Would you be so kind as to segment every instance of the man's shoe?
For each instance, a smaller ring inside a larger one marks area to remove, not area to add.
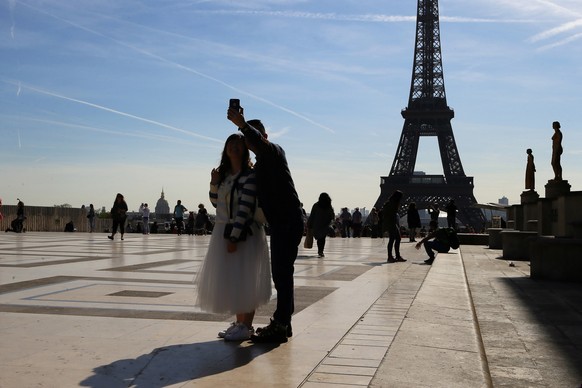
[[[293,335],[292,326],[290,322],[287,326],[287,330],[286,334],[288,338],[292,337]],[[258,334],[265,328],[257,328],[256,331],[257,335]]]
[[[395,259],[397,263],[398,262],[406,262],[407,260],[403,258],[400,256],[399,256]]]
[[[432,265],[433,261],[434,263],[434,258],[430,258],[424,261],[424,263],[428,265]]]
[[[398,261],[392,257],[388,257],[387,262],[388,263],[395,263]]]
[[[111,240],[113,240],[115,238],[112,236],[106,236]]]
[[[287,336],[287,325],[284,325],[272,319],[269,325],[260,329],[257,329],[257,334],[250,337],[251,341],[255,343],[284,343],[288,341]]]

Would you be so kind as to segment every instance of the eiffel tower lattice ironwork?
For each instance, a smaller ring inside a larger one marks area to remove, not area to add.
[[[473,194],[473,178],[465,176],[450,122],[455,112],[447,105],[442,64],[439,21],[438,0],[418,0],[414,61],[408,106],[401,113],[405,121],[399,143],[389,176],[381,178],[381,193],[375,205],[377,209],[381,208],[391,194],[398,189],[404,192],[400,214],[405,214],[408,203],[415,202],[418,209],[425,209],[434,204],[438,204],[441,208],[453,198],[458,209],[457,218],[461,223],[478,231],[482,229],[486,220],[481,210],[475,207],[476,200]],[[422,136],[437,136],[444,175],[415,175],[414,170],[417,156],[419,141]]]

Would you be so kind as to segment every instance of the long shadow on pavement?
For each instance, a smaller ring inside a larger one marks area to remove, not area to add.
[[[570,364],[552,368],[545,368],[551,373],[559,373],[559,367],[565,367],[567,376],[545,376],[545,378],[554,377],[556,381],[560,381],[560,377],[565,379],[572,378],[577,387],[582,381],[582,286],[578,283],[535,280],[528,278],[504,278],[503,280],[516,297],[520,299],[522,305],[528,309],[530,317],[534,318],[537,322],[528,322],[541,325],[544,335],[544,339],[530,338],[538,349],[536,355],[540,363],[547,363],[550,367],[555,361],[551,355],[552,349],[558,349],[559,359]],[[525,338],[536,333],[529,333],[525,327],[522,334]],[[545,348],[543,342],[548,342]]]
[[[219,340],[199,343],[173,345],[157,348],[147,354],[143,354],[134,359],[123,359],[95,368],[93,375],[80,382],[80,386],[97,388],[106,387],[110,388],[125,387],[164,387],[174,384],[198,379],[207,376],[223,373],[248,364],[254,359],[276,348],[279,344],[256,344],[233,342],[227,342]]]

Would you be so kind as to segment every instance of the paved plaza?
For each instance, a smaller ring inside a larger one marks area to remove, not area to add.
[[[293,338],[281,345],[252,344],[248,341],[229,343],[217,338],[217,332],[227,327],[234,317],[204,313],[195,306],[196,290],[192,280],[200,268],[211,237],[207,236],[126,234],[125,241],[109,241],[103,233],[3,233],[0,244],[0,388],[45,387],[303,387],[308,388],[385,387],[580,387],[582,383],[582,288],[581,284],[529,280],[529,263],[521,260],[512,264],[499,258],[502,251],[468,245],[447,254],[439,254],[432,266],[424,265],[425,254],[403,239],[402,253],[407,263],[386,264],[386,239],[327,239],[326,258],[318,259],[316,250],[301,249],[295,266],[296,310],[293,320]],[[271,301],[256,312],[255,327],[265,325],[274,309],[275,290]]]

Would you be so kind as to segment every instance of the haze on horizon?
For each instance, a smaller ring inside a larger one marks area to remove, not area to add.
[[[248,118],[262,118],[271,139],[285,149],[301,200],[308,211],[322,191],[330,193],[335,209],[372,206],[379,195],[380,177],[389,173],[404,122],[399,112],[407,105],[413,59],[417,2],[252,0],[244,2],[216,1],[81,1],[8,0],[0,3],[0,177],[0,196],[5,204],[15,204],[18,197],[28,205],[49,206],[63,204],[110,207],[117,192],[123,192],[132,211],[145,201],[154,206],[163,188],[171,207],[179,198],[192,210],[200,202],[211,208],[207,193],[210,171],[219,161],[224,139],[236,129],[225,118],[229,98],[240,98]],[[466,175],[474,177],[476,197],[479,203],[495,202],[504,195],[516,204],[523,189],[527,148],[534,149],[537,189],[541,196],[552,171],[550,164],[552,121],[560,120],[564,136],[563,175],[577,191],[582,180],[582,134],[578,129],[581,82],[582,2],[570,0],[476,0],[472,1],[440,0],[441,38],[447,102],[455,111],[452,127]],[[443,174],[435,138],[422,138],[415,170]]]

